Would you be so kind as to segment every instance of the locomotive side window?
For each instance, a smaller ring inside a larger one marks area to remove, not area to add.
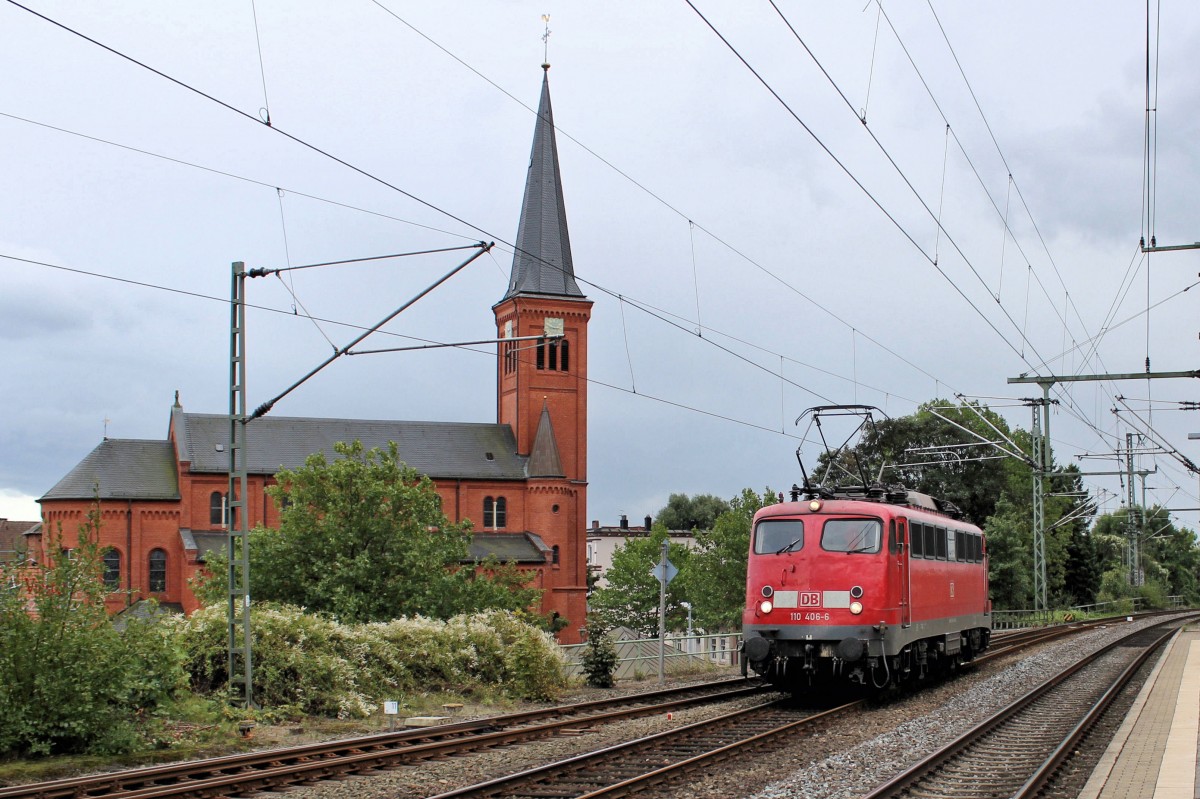
[[[924,553],[924,557],[931,559],[937,558],[937,528],[932,525],[924,525],[924,540],[925,544]]]
[[[830,519],[825,522],[821,537],[821,548],[828,551],[852,553],[876,553],[880,551],[882,536],[882,525],[879,519]]]
[[[962,531],[951,531],[953,537],[951,543],[953,548],[949,558],[956,561],[965,561],[969,559],[965,542],[966,534]]]
[[[940,560],[947,560],[947,532],[945,528],[938,527],[936,531],[935,543],[936,547],[936,557]]]
[[[890,519],[888,525],[888,531],[889,553],[894,554],[899,551],[899,543],[897,537],[897,525],[895,519]]]
[[[923,524],[918,522],[910,522],[910,527],[911,557],[915,557],[920,558],[924,557],[924,541]]]
[[[982,562],[982,537],[976,533],[972,535],[973,544],[972,548],[973,560],[977,563]]]
[[[804,525],[802,520],[796,519],[767,519],[759,522],[755,529],[754,550],[755,554],[780,554],[790,551],[797,551],[803,548],[804,542]]]

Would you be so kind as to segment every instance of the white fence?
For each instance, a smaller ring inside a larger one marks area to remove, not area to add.
[[[667,636],[663,642],[664,672],[668,674],[690,673],[707,670],[729,669],[740,666],[739,651],[741,636],[738,632],[708,635],[681,635]],[[657,675],[659,654],[659,638],[638,639],[614,637],[614,646],[617,652],[618,664],[614,675],[615,679],[638,679]],[[571,677],[583,675],[582,660],[586,643],[561,647],[567,659],[566,673]]]

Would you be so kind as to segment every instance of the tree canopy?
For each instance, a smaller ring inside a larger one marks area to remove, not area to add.
[[[655,518],[660,523],[668,530],[710,530],[720,515],[730,509],[729,503],[711,494],[698,494],[690,497],[683,493],[674,493],[669,496],[667,505],[659,511]]]
[[[336,459],[329,463],[321,452],[310,456],[299,470],[280,470],[268,492],[282,508],[279,530],[260,527],[250,533],[252,591],[257,599],[281,602],[331,614],[342,622],[382,621],[407,616],[427,616],[440,619],[488,608],[524,610],[536,604],[541,592],[525,587],[529,578],[514,567],[494,563],[469,565],[470,524],[449,522],[432,481],[399,460],[395,444],[367,451],[357,442],[335,444]]]
[[[621,626],[627,627],[646,637],[657,637],[660,600],[660,584],[653,567],[660,561],[662,544],[668,540],[668,529],[660,522],[655,522],[650,535],[631,538],[615,549],[611,566],[604,574],[607,585],[594,590],[589,600],[589,611],[601,628],[606,630]],[[669,629],[680,629],[686,622],[687,612],[682,581],[678,577],[667,584],[666,609]],[[667,558],[681,573],[687,570],[691,551],[681,543],[670,543]]]

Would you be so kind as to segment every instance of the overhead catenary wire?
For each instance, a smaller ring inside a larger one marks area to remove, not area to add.
[[[698,319],[698,312],[697,314],[697,321]],[[781,372],[783,371],[781,370],[780,370]],[[936,256],[935,255],[935,257],[936,257]],[[852,328],[852,330],[853,330],[853,329]],[[853,335],[853,334],[852,333],[852,335]],[[856,369],[856,371],[857,371],[857,370]],[[857,376],[856,375],[856,377],[857,377]]]
[[[222,304],[227,306],[230,301],[228,297],[221,297],[188,290],[165,286],[17,256],[0,252],[0,258],[85,276]],[[644,392],[635,392],[631,389],[591,377],[585,379],[576,376],[576,380],[583,379],[588,384],[627,394],[699,415],[794,439],[802,437],[753,422]],[[435,345],[452,347],[491,358],[495,357],[495,350],[483,350],[462,344],[451,344],[386,330],[377,330],[376,334]],[[291,318],[298,318],[292,311],[258,304],[246,303],[247,308]],[[318,321],[360,331],[370,331],[369,326],[332,319],[318,317]]]
[[[346,160],[276,126],[269,126],[270,131],[312,151],[416,202],[494,240],[507,243],[509,247],[551,268],[562,269],[559,265],[547,262],[536,254],[528,252],[483,228],[380,177]],[[163,78],[173,84],[217,104],[243,118],[262,124],[260,120],[228,103],[167,74],[62,23],[27,7],[16,0],[7,0],[10,4],[23,10],[122,59]],[[619,296],[617,292],[577,276],[577,280],[615,298]],[[758,368],[763,368],[744,356],[718,344],[708,342],[713,346]],[[822,396],[803,386],[796,386],[816,396]],[[677,325],[658,316],[669,324]]]
[[[690,216],[589,146],[556,124],[555,131],[659,204],[683,220],[688,221],[699,230],[743,261],[750,265],[833,320],[849,329],[855,325],[780,276],[712,230]],[[376,6],[424,40],[476,76],[531,113],[536,114],[536,110],[427,34],[377,0],[371,0]],[[921,374],[936,382],[946,383],[888,345],[878,337],[864,332],[859,325],[858,334],[875,346]],[[502,243],[502,239],[492,236]]]

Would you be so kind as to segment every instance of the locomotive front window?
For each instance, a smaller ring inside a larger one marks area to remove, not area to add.
[[[797,551],[803,548],[804,542],[804,528],[803,521],[798,519],[770,519],[759,522],[755,529],[754,550],[755,554],[780,554],[791,551]]]
[[[882,523],[877,519],[830,519],[825,522],[822,532],[821,545],[824,550],[837,552],[856,553],[876,553],[880,551],[882,536]]]

